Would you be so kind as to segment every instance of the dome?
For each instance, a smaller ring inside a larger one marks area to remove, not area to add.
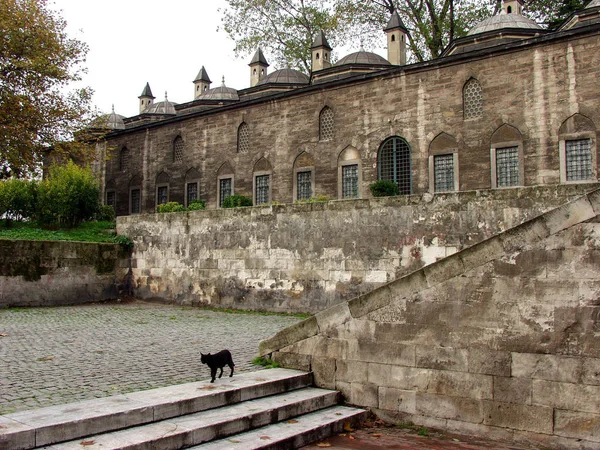
[[[197,100],[226,100],[235,101],[240,100],[236,89],[226,87],[224,79],[223,77],[222,85],[216,88],[210,89],[197,97]]]
[[[544,30],[536,22],[519,14],[512,14],[502,13],[488,18],[482,21],[469,31],[468,36],[470,36],[496,30],[507,29],[519,29],[540,30]]]
[[[125,129],[124,118],[125,117],[115,113],[113,107],[113,109],[112,113],[106,116],[106,125],[109,129],[116,130],[121,130]]]
[[[341,59],[334,65],[339,66],[350,64],[379,65],[391,65],[389,61],[377,54],[364,51],[362,48],[360,51],[350,54]]]
[[[297,70],[287,68],[275,71],[267,76],[256,85],[262,85],[271,83],[276,84],[309,84],[309,77],[301,72]]]
[[[150,105],[148,109],[143,113],[153,114],[176,115],[175,107],[176,103],[171,102],[167,100],[160,102]]]

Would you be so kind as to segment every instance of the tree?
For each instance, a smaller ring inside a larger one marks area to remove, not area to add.
[[[25,176],[38,172],[45,151],[52,147],[58,152],[63,146],[72,149],[73,145],[63,145],[59,143],[72,140],[72,130],[81,128],[87,119],[86,115],[90,112],[91,90],[87,88],[66,92],[72,82],[79,81],[83,72],[82,67],[88,48],[84,43],[68,37],[65,31],[66,23],[56,12],[49,9],[47,0],[0,0],[0,178],[11,176]]]
[[[531,18],[535,20],[539,23],[544,24],[550,29],[555,29],[562,24],[567,17],[574,12],[583,8],[586,1],[584,0],[531,0],[525,4],[525,13]]]

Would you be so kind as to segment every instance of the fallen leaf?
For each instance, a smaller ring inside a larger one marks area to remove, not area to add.
[[[344,431],[350,432],[355,431],[352,427],[350,423],[351,422],[345,422],[343,427]]]
[[[337,412],[339,413],[337,413],[334,415],[340,416],[343,414],[341,413]]]
[[[214,386],[209,385],[205,386],[197,389],[207,390],[211,390],[218,389]]]
[[[317,447],[331,447],[331,444],[326,442],[321,442],[316,444]]]
[[[294,424],[298,423],[298,421],[293,419],[292,420],[288,420],[286,423],[290,424]]]
[[[337,435],[341,437],[346,437],[346,434],[345,433],[341,433]]]
[[[54,360],[54,356],[48,356],[44,357],[38,358],[38,361],[44,362],[46,361],[50,361]]]
[[[6,337],[9,335],[6,333],[0,333],[0,337]]]
[[[241,441],[238,441],[233,439],[229,439],[229,442],[234,443],[234,444],[241,443]]]
[[[380,437],[383,435],[380,433],[375,433],[371,435],[374,437]]]
[[[260,439],[263,440],[269,440],[272,439],[268,436],[261,436]]]
[[[94,440],[91,440],[87,441],[83,441],[79,444],[82,446],[91,446],[95,444],[95,442]]]
[[[349,439],[354,440],[355,438],[355,437],[351,435],[350,434]]]

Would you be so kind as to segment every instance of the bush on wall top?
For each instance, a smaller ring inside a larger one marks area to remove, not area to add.
[[[246,196],[240,195],[232,195],[224,199],[222,207],[225,208],[229,208],[242,207],[253,206],[252,199]]]
[[[392,181],[384,180],[380,180],[368,186],[370,187],[371,194],[375,197],[397,196],[400,192],[399,189],[398,184]]]

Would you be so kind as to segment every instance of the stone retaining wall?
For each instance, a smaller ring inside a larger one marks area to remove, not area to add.
[[[270,355],[283,366],[314,371],[317,386],[341,390],[349,403],[373,409],[384,417],[459,432],[534,443],[545,448],[600,449],[600,256],[600,191],[596,191],[573,202],[419,270],[355,299],[325,310],[261,343],[260,355]]]
[[[442,195],[432,195],[339,201],[320,203],[201,211],[189,213],[156,214],[118,217],[117,232],[130,237],[135,243],[132,264],[136,297],[191,305],[200,304],[277,311],[319,311],[345,300],[355,297],[563,204],[598,186],[598,184],[536,187],[502,190],[473,191]]]
[[[120,261],[127,261],[118,245],[94,243],[53,241],[0,240],[0,307],[29,306],[52,306],[101,301],[118,297],[115,279],[115,270]]]

